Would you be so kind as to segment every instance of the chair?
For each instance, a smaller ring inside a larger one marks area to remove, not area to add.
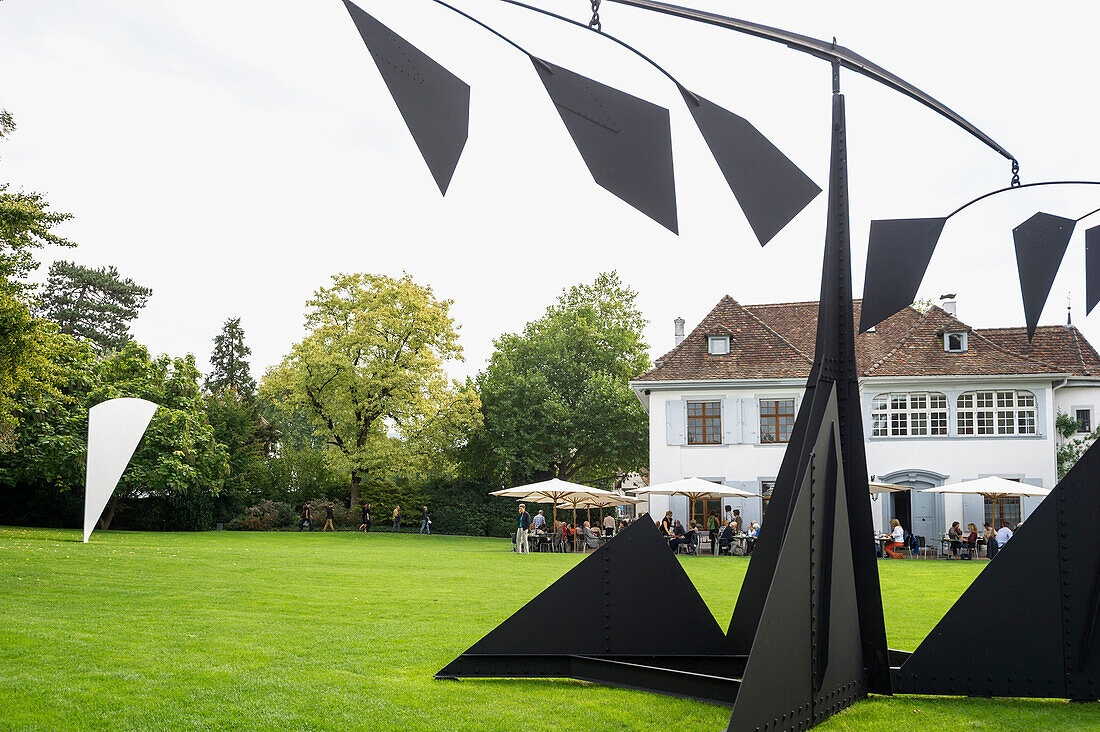
[[[927,545],[926,538],[922,536],[913,536],[917,546],[916,554],[917,558],[930,558],[933,553],[933,548],[928,546]]]
[[[960,559],[964,558],[969,560],[973,560],[976,547],[976,543],[963,542],[960,549]]]

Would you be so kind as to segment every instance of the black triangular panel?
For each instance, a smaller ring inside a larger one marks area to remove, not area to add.
[[[700,131],[761,245],[765,245],[820,193],[821,189],[747,120],[681,87],[681,91]]]
[[[867,673],[867,690],[874,693],[890,694],[890,678],[880,584],[873,546],[867,539],[873,532],[854,340],[853,308],[850,281],[850,247],[848,218],[844,106],[842,94],[833,96],[833,142],[829,194],[828,223],[819,308],[814,363],[762,527],[737,602],[727,636],[727,650],[732,654],[746,654],[757,632],[789,524],[798,488],[810,461],[832,391],[836,393],[840,447],[849,529],[849,542],[859,620],[863,665]]]
[[[1100,226],[1086,229],[1086,315],[1090,314],[1100,300]]]
[[[904,693],[988,696],[1100,699],[1100,543],[1094,538],[1100,517],[1100,444],[1094,444],[1038,507],[895,674],[895,690]],[[1026,598],[1019,593],[1026,586]]]
[[[730,721],[729,732],[749,732],[760,729],[779,730],[806,729],[864,696],[862,647],[842,464],[838,438],[838,415],[835,388],[829,391],[825,409],[813,440],[811,456],[802,473],[783,544]]]
[[[1033,337],[1039,319],[1074,229],[1075,220],[1043,213],[1037,213],[1013,230],[1021,289],[1029,338]]]
[[[638,210],[674,232],[678,231],[669,110],[539,59],[531,59],[595,182]]]
[[[724,636],[719,625],[647,514],[593,553],[439,672],[438,677],[523,676],[527,677],[576,676],[561,659],[579,658],[611,660],[660,657],[681,658],[676,668],[691,673],[690,657],[706,656],[723,657]],[[625,677],[610,682],[637,688],[653,688],[628,669]],[[730,678],[726,703],[731,702],[736,690],[736,682]],[[654,690],[669,691],[658,685]]]
[[[860,333],[864,332],[908,306],[913,302],[945,224],[946,217],[934,218],[876,220],[871,222],[860,324]]]
[[[441,192],[445,194],[467,139],[470,101],[470,86],[354,4],[345,0],[345,4],[380,72]]]
[[[794,502],[786,540],[783,544],[745,671],[728,727],[729,732],[753,731],[759,729],[806,729],[811,727],[813,683],[810,612],[812,578],[810,568],[810,492],[803,484]]]

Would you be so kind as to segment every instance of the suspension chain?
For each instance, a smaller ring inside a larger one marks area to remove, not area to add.
[[[587,25],[598,32],[602,32],[602,25],[599,13],[599,9],[601,4],[601,0],[590,0],[592,16]]]
[[[1019,187],[1021,184],[1019,174],[1019,163],[1014,158],[1011,162],[1012,179],[1011,177],[1010,187]]]

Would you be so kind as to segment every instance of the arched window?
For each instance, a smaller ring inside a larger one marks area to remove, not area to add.
[[[1033,435],[1037,433],[1037,412],[1035,395],[1029,391],[996,390],[967,392],[959,396],[957,401],[958,413],[958,434],[965,436],[1020,435]]]
[[[880,394],[874,397],[871,408],[872,430],[872,437],[943,436],[948,434],[948,403],[945,395],[937,392],[916,392],[914,393],[894,393]]]

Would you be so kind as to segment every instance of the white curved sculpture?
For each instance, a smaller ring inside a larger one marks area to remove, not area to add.
[[[147,428],[157,408],[156,404],[140,398],[118,398],[99,403],[89,410],[88,442],[83,542],[87,543],[94,528]]]

